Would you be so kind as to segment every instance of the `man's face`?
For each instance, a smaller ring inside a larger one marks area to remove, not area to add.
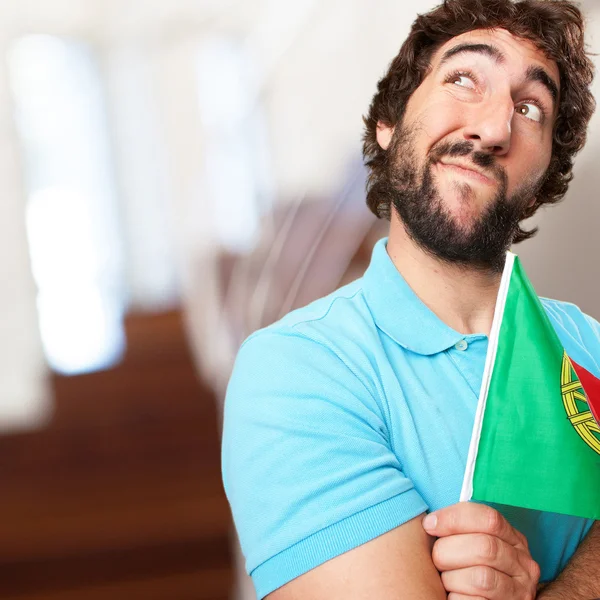
[[[551,159],[553,130],[558,108],[560,79],[557,65],[529,42],[513,36],[505,30],[475,30],[452,39],[435,53],[430,72],[409,100],[401,126],[393,130],[384,126],[378,127],[378,142],[394,156],[388,178],[395,191],[392,200],[409,234],[426,249],[445,260],[496,267],[510,244],[524,210],[535,198]]]

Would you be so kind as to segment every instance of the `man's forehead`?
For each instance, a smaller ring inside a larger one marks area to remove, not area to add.
[[[558,80],[560,79],[559,71],[555,61],[549,58],[531,41],[515,36],[504,29],[481,29],[470,31],[455,37],[446,42],[436,53],[433,58],[433,64],[437,65],[447,51],[460,45],[467,44],[487,44],[496,48],[504,55],[515,60],[519,58],[528,64],[538,64],[544,67]]]

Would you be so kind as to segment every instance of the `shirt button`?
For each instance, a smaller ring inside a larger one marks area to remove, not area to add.
[[[457,344],[456,342],[455,348],[460,351],[463,351],[467,349],[468,347],[468,343],[465,341],[467,340],[460,340]]]

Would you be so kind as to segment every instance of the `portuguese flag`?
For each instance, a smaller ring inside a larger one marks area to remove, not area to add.
[[[600,380],[572,360],[565,351],[541,303],[516,256],[508,253],[497,301],[462,492],[461,500],[477,500],[600,520]]]

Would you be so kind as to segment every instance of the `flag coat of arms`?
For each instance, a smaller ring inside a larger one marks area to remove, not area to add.
[[[499,291],[490,338],[483,379],[460,500],[477,500],[600,520],[600,380],[570,358],[565,351],[541,303],[516,256],[508,253]]]

